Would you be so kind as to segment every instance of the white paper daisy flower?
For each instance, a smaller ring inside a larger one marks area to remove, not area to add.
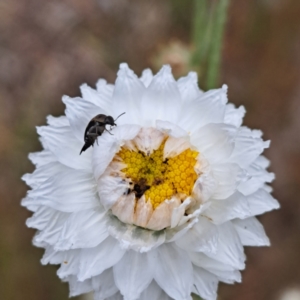
[[[81,86],[82,98],[62,97],[66,107],[65,116],[48,118],[48,126],[37,127],[44,150],[29,156],[37,169],[31,174],[26,174],[23,178],[31,188],[22,204],[35,213],[27,221],[27,225],[38,230],[34,238],[34,245],[45,248],[42,264],[59,264],[58,275],[62,280],[69,282],[71,296],[94,291],[95,299],[157,300],[168,299],[184,300],[191,299],[192,292],[208,300],[216,299],[218,282],[232,283],[241,281],[240,271],[246,266],[243,246],[264,246],[270,244],[262,226],[254,216],[279,207],[278,203],[270,194],[271,188],[267,185],[275,176],[265,170],[270,163],[261,154],[270,144],[262,140],[260,131],[241,126],[245,111],[243,107],[236,108],[231,104],[227,104],[227,86],[206,92],[199,90],[195,72],[175,82],[169,66],[164,66],[154,77],[150,70],[145,70],[139,79],[126,64],[121,64],[115,85],[108,84],[102,79],[98,81],[96,91],[86,85]],[[125,112],[116,122],[117,126],[102,128],[93,146],[79,154],[84,144],[85,129],[94,116],[101,114],[115,118]]]

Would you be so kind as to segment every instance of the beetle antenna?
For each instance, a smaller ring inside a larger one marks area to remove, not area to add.
[[[114,121],[115,122],[118,118],[126,113],[127,112],[124,112],[118,116]]]

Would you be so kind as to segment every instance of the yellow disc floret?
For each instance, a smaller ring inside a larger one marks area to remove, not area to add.
[[[132,192],[134,192],[138,198],[145,194],[146,199],[152,203],[154,209],[164,201],[172,198],[173,195],[179,194],[182,196],[190,196],[197,177],[197,175],[194,169],[196,163],[196,159],[199,153],[190,149],[186,150],[174,157],[163,159],[163,153],[165,142],[163,142],[157,150],[154,150],[152,154],[148,156],[144,153],[140,151],[133,151],[125,147],[120,148],[122,149],[116,155],[128,166],[121,171],[131,180]]]

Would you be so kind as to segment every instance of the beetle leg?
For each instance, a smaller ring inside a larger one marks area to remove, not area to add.
[[[110,131],[105,128],[105,132],[106,131],[111,135],[113,135]]]

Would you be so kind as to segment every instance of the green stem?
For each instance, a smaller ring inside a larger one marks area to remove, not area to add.
[[[193,65],[197,65],[200,64],[201,53],[201,49],[203,45],[204,36],[206,35],[206,29],[208,18],[207,14],[208,8],[208,0],[195,0],[194,5],[193,31],[192,32],[192,40],[195,47],[195,51],[192,60]]]
[[[214,17],[213,37],[209,55],[208,59],[207,80],[207,84],[206,86],[208,89],[215,88],[217,83],[218,78],[220,69],[221,55],[223,37],[227,14],[227,10],[229,5],[229,0],[220,0],[217,7],[216,13]]]

